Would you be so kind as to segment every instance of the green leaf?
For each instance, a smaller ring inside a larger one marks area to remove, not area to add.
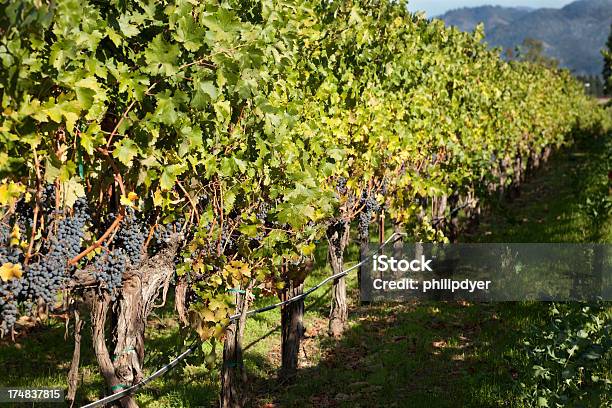
[[[64,101],[57,103],[53,103],[47,108],[42,111],[44,113],[53,121],[57,123],[61,123],[63,118],[65,119],[66,127],[69,133],[73,132],[77,121],[81,112],[80,102],[77,99],[72,101]]]
[[[163,190],[169,190],[173,188],[176,182],[178,176],[186,170],[186,166],[178,164],[168,166],[164,167],[164,169],[160,178],[160,185]]]
[[[77,199],[85,196],[85,192],[84,187],[79,179],[81,178],[73,177],[62,184],[63,188],[62,189],[63,193],[64,203],[67,207],[72,208]]]
[[[139,153],[139,149],[135,142],[130,139],[124,138],[114,144],[115,148],[113,152],[113,157],[117,158],[120,162],[126,166],[131,166],[133,158]]]
[[[156,95],[157,101],[157,105],[154,116],[158,122],[168,125],[173,125],[178,119],[177,107],[175,104],[173,99],[168,92],[166,92]]]
[[[231,117],[231,105],[229,101],[219,101],[213,104],[216,115],[218,122],[224,125],[228,124]]]
[[[252,238],[256,236],[258,232],[258,226],[255,224],[244,224],[240,226],[239,231],[247,236]]]
[[[80,138],[79,140],[80,144],[90,156],[94,154],[93,153],[95,148],[104,144],[104,136],[99,125],[96,123],[92,123],[85,132],[80,133]]]
[[[190,148],[195,149],[202,146],[203,142],[203,136],[202,131],[198,125],[193,127],[189,126],[185,126],[181,128],[180,132],[182,136],[188,143]]]
[[[203,44],[204,35],[205,31],[204,28],[196,24],[192,16],[190,15],[182,16],[178,21],[178,26],[174,35],[174,39],[182,44],[189,51],[196,52]]]
[[[234,161],[240,172],[245,172],[247,167],[247,163],[246,162],[235,157],[234,156]]]
[[[155,75],[172,76],[178,72],[177,59],[180,53],[180,47],[176,44],[170,44],[164,40],[162,34],[158,34],[151,42],[145,51],[145,60],[147,64],[147,71]]]
[[[124,14],[117,20],[120,30],[124,35],[125,37],[129,38],[137,35],[141,32],[137,25],[131,23],[129,15]]]
[[[75,91],[78,101],[82,104],[83,109],[88,110],[92,106],[94,99],[95,91],[91,89],[82,87],[75,87]]]
[[[213,83],[212,81],[204,81],[199,84],[200,89],[211,98],[212,102],[216,100],[218,95],[218,91],[216,87]]]

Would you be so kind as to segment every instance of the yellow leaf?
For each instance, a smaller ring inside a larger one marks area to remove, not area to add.
[[[13,182],[6,184],[0,184],[0,205],[12,205],[17,198],[25,191],[25,186]]]
[[[217,287],[221,285],[223,281],[221,277],[217,275],[214,275],[209,278],[211,286],[216,287]]]
[[[205,326],[200,326],[195,328],[202,341],[205,341],[210,338],[213,330],[212,328]]]
[[[160,190],[156,190],[154,194],[153,199],[154,206],[159,207],[161,207],[163,203],[163,197]]]
[[[311,243],[307,245],[305,244],[300,245],[300,247],[299,247],[301,252],[304,256],[308,256],[312,254],[313,253],[315,248],[315,244],[313,243]]]
[[[14,225],[10,237],[10,244],[11,246],[15,246],[19,245],[21,236],[19,227],[16,225]]]
[[[0,278],[6,282],[14,278],[21,278],[22,274],[21,264],[4,263],[0,268]]]
[[[220,338],[225,331],[225,326],[221,325],[222,324],[217,324],[214,329],[213,337],[218,338]]]
[[[220,301],[217,299],[214,298],[209,301],[209,305],[208,305],[211,310],[216,310],[222,308],[226,308],[226,306],[224,302]]]
[[[205,309],[200,313],[203,320],[206,321],[214,322],[218,319],[215,318],[215,314],[209,309]]]
[[[214,315],[215,319],[215,321],[220,321],[225,318],[227,317],[228,311],[226,308],[220,308],[219,310],[218,308]]]
[[[127,197],[123,195],[121,195],[120,202],[121,205],[128,207],[133,207],[134,205],[134,203]]]
[[[134,192],[129,192],[127,198],[131,201],[135,201],[139,198],[137,194]]]

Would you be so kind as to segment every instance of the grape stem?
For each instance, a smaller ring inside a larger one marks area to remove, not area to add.
[[[111,132],[106,145],[106,149],[108,150],[111,144],[113,137],[116,135],[119,128],[123,122],[127,117],[127,116],[134,106],[138,99],[134,99],[127,108],[124,112],[119,120]],[[149,94],[149,93],[157,84],[157,82],[154,82],[145,92],[145,94]]]
[[[143,252],[146,253],[146,251],[152,238],[154,235],[155,230],[157,226],[157,224],[151,226],[146,240],[143,246]]]
[[[195,213],[197,221],[198,219],[199,221],[199,213],[196,205],[192,198],[183,186],[181,182],[177,179],[177,184],[181,190],[182,190],[193,209]]]
[[[124,216],[123,214],[119,214],[115,220],[111,225],[100,238],[87,248],[79,254],[67,262],[70,265],[74,265],[78,262],[84,257],[91,252],[102,245],[105,241],[110,235],[119,225],[122,220],[123,220]]]
[[[121,175],[110,153],[107,149],[99,148],[96,149],[105,156],[108,160],[112,167],[114,171],[114,178],[115,180],[119,185],[122,195],[126,196],[126,192]]]
[[[25,257],[24,264],[27,265],[32,254],[32,251],[36,235],[37,226],[40,207],[42,185],[41,187],[41,179],[40,166],[36,150],[34,147],[33,152],[33,156],[35,165],[36,179],[36,185],[37,187],[35,199],[35,206],[33,214],[32,230],[27,252]]]

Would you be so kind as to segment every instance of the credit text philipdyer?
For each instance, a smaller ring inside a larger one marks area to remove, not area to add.
[[[491,281],[474,281],[467,279],[460,280],[444,279],[434,279],[421,281],[413,279],[385,280],[377,278],[372,281],[374,290],[417,290],[421,289],[423,292],[441,290],[454,292],[458,290],[468,291],[471,293],[477,290],[483,290],[488,291]],[[434,272],[429,264],[433,261],[427,258],[423,255],[418,259],[409,260],[402,259],[398,260],[394,258],[383,255],[373,257],[373,266],[374,272]]]

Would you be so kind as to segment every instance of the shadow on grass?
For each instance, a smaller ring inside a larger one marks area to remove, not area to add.
[[[254,378],[258,397],[250,403],[254,408],[272,402],[282,407],[394,407],[487,407],[514,406],[513,391],[518,385],[518,367],[513,367],[511,363],[520,334],[531,324],[536,324],[544,309],[542,305],[511,303],[502,305],[435,302],[405,305],[379,305],[357,309],[351,316],[352,324],[340,341],[328,338],[321,339],[325,351],[317,366],[300,370],[296,379],[291,384],[279,386],[277,379]]]

